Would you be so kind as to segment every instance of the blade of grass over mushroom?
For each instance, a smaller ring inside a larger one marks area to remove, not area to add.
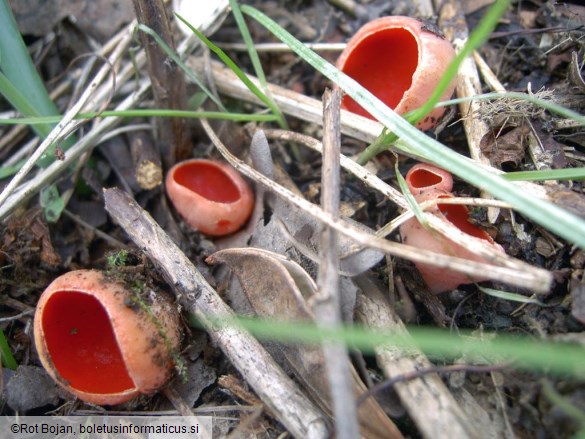
[[[469,37],[467,42],[462,49],[453,60],[429,99],[425,103],[424,105],[404,116],[408,121],[414,124],[426,116],[436,105],[452,80],[456,77],[460,66],[464,59],[468,56],[485,41],[495,28],[500,18],[505,12],[511,2],[510,0],[497,0],[487,12]]]
[[[410,191],[406,182],[406,181],[399,171],[398,160],[395,160],[395,172],[398,184],[401,191],[404,197],[410,208],[419,222],[423,227],[428,228],[429,226],[423,211]]]
[[[423,119],[438,103],[450,84],[456,77],[460,66],[466,57],[468,56],[486,40],[497,24],[500,17],[503,15],[510,3],[510,0],[497,0],[482,19],[467,41],[463,48],[455,57],[440,80],[430,97],[422,106],[406,114],[404,118],[413,125]],[[396,133],[391,132],[381,135],[381,139],[373,143],[364,150],[357,161],[363,164],[379,153],[388,149],[393,142],[397,139]]]
[[[220,100],[216,97],[194,73],[193,71],[189,69],[179,57],[162,39],[154,30],[143,24],[138,24],[137,28],[151,36],[164,51],[185,73],[209,98],[223,111],[227,111]]]
[[[365,352],[373,352],[376,347],[385,345],[406,349],[417,347],[429,355],[458,359],[463,355],[470,361],[501,361],[501,357],[511,361],[514,367],[569,375],[584,378],[582,365],[585,360],[585,351],[579,345],[545,341],[523,336],[498,335],[489,341],[487,336],[481,340],[469,333],[461,331],[461,335],[456,335],[440,329],[409,326],[407,335],[380,329],[373,330],[353,325],[335,329],[318,327],[314,324],[297,322],[291,323],[254,318],[240,317],[232,319],[215,319],[214,323],[220,326],[232,326],[243,327],[258,337],[283,342],[305,343],[314,344],[325,341],[343,342]]]
[[[273,114],[279,116],[279,124],[281,128],[286,129],[286,123],[279,109],[273,101],[257,87],[223,50],[211,42],[205,35],[195,28],[176,12],[176,15],[208,48],[218,56],[225,65],[229,67],[246,86],[249,90],[269,108]]]
[[[534,197],[500,176],[486,171],[468,158],[455,152],[421,132],[399,116],[351,78],[341,72],[317,54],[306,47],[299,41],[261,12],[249,6],[242,6],[242,11],[263,25],[313,67],[333,81],[373,116],[390,130],[400,136],[400,140],[394,145],[397,149],[411,152],[440,167],[500,199],[508,202],[518,211],[553,232],[585,249],[585,221],[573,214],[553,204]]]
[[[543,170],[525,171],[509,172],[502,175],[502,177],[509,181],[536,181],[559,180],[585,180],[585,170],[584,166],[579,168],[571,168],[561,169]]]

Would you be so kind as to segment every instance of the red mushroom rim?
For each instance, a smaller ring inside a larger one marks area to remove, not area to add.
[[[186,163],[175,170],[173,178],[177,183],[211,201],[222,203],[232,203],[238,201],[241,197],[240,191],[229,176],[219,167],[213,164],[207,163]]]

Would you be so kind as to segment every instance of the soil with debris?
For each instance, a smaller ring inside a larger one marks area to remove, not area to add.
[[[42,291],[59,274],[81,268],[106,269],[121,251],[127,252],[123,269],[140,271],[159,285],[165,285],[163,273],[142,255],[104,209],[103,188],[119,187],[132,194],[176,242],[203,275],[234,309],[250,313],[250,305],[225,268],[207,265],[205,259],[219,249],[259,242],[296,260],[314,278],[318,267],[308,254],[283,237],[282,228],[271,219],[272,207],[264,210],[261,232],[215,240],[187,228],[167,202],[161,186],[146,191],[136,180],[130,145],[139,140],[153,143],[156,132],[141,126],[102,141],[75,169],[60,176],[57,187],[67,206],[55,221],[48,222],[38,197],[20,205],[0,227],[1,295],[1,327],[19,366],[16,371],[3,368],[2,414],[70,414],[95,409],[61,391],[43,371],[35,350],[32,332],[33,310]],[[430,295],[413,264],[401,259],[383,260],[362,274],[381,288],[406,324],[532,336],[536,338],[584,344],[585,316],[585,252],[559,238],[522,216],[503,209],[494,224],[488,221],[485,208],[475,208],[471,220],[485,228],[510,256],[550,271],[555,279],[549,293],[532,296],[540,302],[524,304],[487,295],[471,284],[440,295]],[[479,53],[508,91],[532,91],[583,114],[585,105],[585,83],[583,76],[585,6],[535,0],[512,5]],[[484,417],[498,437],[567,438],[584,429],[585,389],[581,380],[505,368],[479,372],[471,370],[441,375],[449,390],[475,408],[477,419]],[[490,103],[477,115],[462,115],[454,105],[432,135],[461,154],[468,155],[462,118],[478,117],[491,127],[480,146],[493,165],[505,171],[585,167],[585,132],[580,127],[564,126],[549,113],[533,107]],[[111,35],[135,17],[132,8],[108,1],[97,9],[92,2],[47,2],[13,0],[12,5],[30,51],[50,92],[66,80],[69,88],[55,100],[64,112],[76,90],[77,67],[87,61],[80,57],[104,45]],[[233,430],[251,437],[279,437],[286,429],[263,404],[209,336],[185,316],[184,358],[187,372],[172,385],[186,404],[198,413],[216,414],[215,437],[223,437]],[[356,2],[259,0],[242,2],[255,6],[305,43],[344,43],[368,20],[385,15],[418,16],[416,2],[367,0]],[[319,205],[321,192],[321,155],[298,144],[271,139],[272,158],[284,177],[308,200]],[[259,52],[269,82],[320,100],[330,83],[291,51]],[[366,188],[361,181],[342,172],[341,195],[342,214],[376,230],[401,213],[396,204]],[[553,200],[585,218],[585,194],[581,180],[544,184]],[[379,391],[380,403],[406,438],[424,436],[392,390]],[[251,127],[229,122],[213,122],[213,126],[236,155],[247,158]],[[396,188],[395,160],[403,176],[415,162],[409,158],[383,152],[373,163],[374,173]],[[106,410],[148,413],[174,409],[168,398],[161,393]],[[194,157],[220,157],[196,119],[189,120]],[[243,42],[235,21],[230,14],[211,38],[219,46]],[[2,142],[0,158],[4,164],[34,137],[27,129]],[[462,1],[468,26],[473,29],[485,13],[489,1]],[[321,139],[322,128],[288,115],[287,120],[291,131]],[[370,381],[384,380],[373,356],[360,361],[355,362]],[[254,42],[277,42],[276,38],[252,19],[247,21]],[[226,47],[226,51],[246,73],[254,71],[246,51]],[[355,156],[367,145],[344,135],[341,148],[346,156]],[[224,102],[235,112],[257,111],[257,106],[227,97]],[[457,179],[453,193],[459,196],[479,196],[478,190]],[[529,290],[489,281],[486,287],[531,296]],[[535,135],[543,152],[536,163],[527,144],[529,136]],[[580,414],[580,418],[551,400],[550,387]],[[306,225],[295,211],[289,227],[292,236]],[[121,125],[155,124],[151,119],[124,120]],[[15,128],[0,125],[0,139],[8,138]],[[322,55],[333,63],[339,52],[325,50]],[[0,99],[0,111],[10,111],[10,105]],[[88,122],[77,135],[81,138],[93,122]],[[123,85],[129,93],[135,86],[132,80]],[[196,88],[189,84],[188,96],[195,96]],[[352,302],[343,311],[351,317]],[[110,107],[122,98],[113,95]],[[450,364],[436,358],[436,366]],[[147,78],[146,68],[136,74]],[[336,4],[354,5],[346,10]],[[399,241],[396,231],[389,239]],[[47,14],[47,3],[55,14]],[[130,54],[122,62],[132,63]]]

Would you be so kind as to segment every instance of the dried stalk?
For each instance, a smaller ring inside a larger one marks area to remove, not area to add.
[[[0,221],[3,220],[19,206],[34,196],[42,188],[55,180],[84,152],[92,148],[120,122],[120,118],[107,118],[96,122],[88,134],[67,151],[65,160],[55,162],[37,174],[34,179],[23,184],[16,188],[17,183],[12,183],[15,189],[9,191],[7,186],[2,194],[7,194],[6,199],[0,202]],[[112,65],[116,66],[124,48],[132,38],[136,22],[132,22],[122,31],[115,36],[104,46],[103,54],[111,50],[116,50],[116,56],[110,56]],[[136,69],[141,68],[146,61],[146,55],[142,49],[135,56],[132,63],[126,63],[116,76],[116,83],[119,88],[134,76]],[[118,110],[125,110],[136,107],[150,87],[150,83],[143,81],[137,84],[137,90],[114,109]],[[114,92],[113,83],[107,82],[92,93],[92,102],[97,106],[111,98]],[[178,49],[179,55],[183,55],[194,47],[195,38],[189,37],[182,42]],[[201,30],[206,33],[210,27],[216,25],[214,17],[210,17],[202,26]],[[54,137],[58,136],[61,130],[59,124],[54,130]],[[215,11],[218,17],[224,13],[226,7]]]
[[[481,437],[475,426],[474,421],[463,412],[441,379],[437,374],[430,374],[417,379],[395,384],[394,388],[419,429],[423,437],[430,439],[439,438],[477,438]],[[358,295],[356,305],[356,318],[372,329],[382,328],[401,334],[406,334],[407,330],[398,316],[367,278],[360,276],[356,281],[364,293]],[[400,351],[388,346],[376,348],[376,355],[378,363],[388,379],[417,370],[426,369],[432,366],[430,362],[424,354],[414,348],[408,352]]]
[[[33,168],[42,155],[46,153],[53,144],[75,130],[86,121],[73,119],[80,112],[88,107],[95,107],[97,103],[94,96],[94,91],[98,86],[108,75],[111,71],[111,67],[121,55],[131,41],[132,35],[128,33],[117,48],[112,53],[109,58],[109,63],[101,67],[91,82],[82,94],[79,99],[64,116],[61,120],[50,133],[4,189],[0,195],[0,206],[4,205],[9,196],[11,196],[18,186]]]
[[[325,342],[323,348],[336,429],[336,436],[341,439],[352,439],[359,436],[359,430],[347,349],[344,344]],[[340,188],[339,163],[340,147],[339,114],[341,99],[339,90],[334,91],[326,90],[323,99],[323,142],[324,146],[321,188],[321,202],[323,210],[335,220],[339,219],[339,198]],[[318,288],[315,296],[314,309],[317,325],[329,328],[339,328],[342,324],[339,290],[339,253],[337,243],[337,233],[326,225],[321,232],[320,259],[317,281]]]
[[[52,182],[62,175],[70,165],[75,163],[80,156],[94,147],[106,133],[120,122],[120,118],[106,118],[97,121],[89,132],[73,146],[67,152],[64,160],[58,160],[54,162],[48,167],[37,174],[35,178],[22,185],[3,202],[0,206],[0,220],[3,220],[19,206],[37,193],[46,185]],[[116,110],[125,110],[135,107],[138,102],[144,97],[150,86],[148,82],[143,82],[136,92],[129,96],[116,107]]]
[[[184,110],[186,106],[186,85],[183,74],[179,67],[167,57],[164,51],[154,40],[150,35],[140,31],[140,37],[148,59],[147,66],[152,85],[153,93],[157,107],[179,110]],[[175,118],[156,118],[159,150],[166,168],[171,167],[177,161],[183,160],[189,157],[191,151],[190,132],[186,119],[174,117]],[[176,49],[165,7],[162,0],[133,0],[138,22],[150,27],[172,50]]]
[[[110,215],[123,228],[133,241],[162,271],[167,282],[174,290],[181,305],[196,317],[217,344],[262,400],[295,437],[328,438],[327,427],[322,413],[302,394],[293,382],[279,367],[256,339],[244,330],[231,326],[216,326],[217,319],[233,319],[233,313],[189,260],[146,211],[126,194],[118,189],[108,189],[104,191],[105,206]]]
[[[283,113],[318,125],[322,125],[322,105],[320,101],[273,84],[267,84],[276,104],[277,104]],[[232,97],[261,105],[262,103],[237,77],[232,71],[216,61],[211,61],[209,65],[211,69],[215,83],[219,92]],[[341,109],[341,133],[353,138],[370,143],[376,139],[382,131],[383,125],[377,122]],[[514,182],[537,197],[551,201],[543,187],[530,182]],[[187,63],[193,70],[201,74],[205,71],[206,65],[202,59],[195,57],[189,57]],[[502,175],[503,171],[482,163],[473,162],[477,165],[481,166],[485,172],[489,172]],[[258,79],[248,74],[250,80],[259,86]]]

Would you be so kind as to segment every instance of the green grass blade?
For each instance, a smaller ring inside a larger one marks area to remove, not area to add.
[[[5,336],[4,331],[0,330],[0,353],[2,360],[2,364],[12,370],[16,370],[17,366],[17,363],[12,353]]]
[[[515,209],[542,226],[580,247],[585,249],[585,221],[577,216],[553,204],[537,198],[500,176],[484,170],[468,158],[460,155],[421,132],[395,113],[377,98],[351,78],[341,72],[328,62],[305,46],[263,13],[249,6],[241,6],[242,11],[256,20],[264,26],[312,66],[334,82],[374,117],[401,138],[394,144],[397,149],[411,152],[452,173],[480,189],[490,193],[494,196],[511,204]]]
[[[220,119],[245,122],[249,121],[268,122],[277,120],[277,116],[269,114],[251,114],[239,113],[217,112],[203,112],[183,110],[155,109],[134,109],[121,111],[109,110],[98,112],[90,112],[78,114],[73,118],[77,120],[84,119],[112,117],[124,117],[128,118],[135,117],[169,117],[192,118]],[[31,125],[58,122],[62,119],[60,116],[45,116],[43,117],[17,118],[9,119],[0,119],[0,125]]]
[[[544,170],[524,171],[510,172],[503,174],[503,178],[509,181],[536,181],[559,180],[585,180],[585,170],[584,166],[579,168],[572,168],[560,169]]]
[[[262,87],[265,89],[267,88],[267,81],[256,49],[248,28],[246,24],[238,3],[236,0],[229,0],[229,3],[240,32],[245,43],[257,78]]]
[[[487,295],[497,298],[520,303],[535,304],[544,307],[548,306],[540,301],[536,299],[519,294],[497,290],[489,288],[478,286],[478,289]]]
[[[22,94],[28,103],[34,103],[37,113],[47,115],[58,114],[57,108],[47,94],[45,87],[34,66],[19,31],[7,0],[0,0],[0,69],[12,84],[18,84],[18,89]]]
[[[368,329],[357,326],[345,326],[341,328],[322,328],[310,323],[274,321],[254,318],[239,317],[234,319],[216,319],[213,323],[223,326],[236,326],[243,327],[261,338],[283,342],[317,344],[326,341],[340,342],[359,349],[364,352],[373,353],[377,346],[390,346],[404,349],[417,348],[429,355],[456,359],[464,356],[471,361],[485,362],[486,359],[500,363],[502,358],[514,362],[514,366],[532,370],[571,375],[581,378],[585,377],[585,372],[582,366],[585,361],[585,351],[581,346],[540,340],[525,336],[498,335],[490,340],[490,336],[486,334],[481,340],[470,333],[456,335],[440,329],[421,327],[408,327],[408,334],[401,334],[380,328]]]
[[[191,31],[213,52],[220,58],[222,62],[232,70],[251,92],[269,108],[273,114],[278,115],[280,114],[280,110],[276,106],[247,76],[223,50],[214,44],[204,35],[200,31],[196,29],[180,15],[176,13],[175,15],[184,23],[188,26]]]
[[[41,115],[37,110],[35,106],[31,105],[24,95],[20,92],[4,74],[0,71],[0,92],[9,103],[20,113],[25,116],[32,117],[37,117]],[[49,134],[53,127],[53,126],[45,122],[38,124],[34,126],[35,131],[41,138],[45,138]]]
[[[256,49],[248,28],[246,24],[237,0],[229,0],[231,9],[245,44],[257,78],[267,98],[270,99],[277,112],[279,120],[279,125],[284,129],[289,129],[283,114],[277,104],[273,101],[261,63]]]
[[[52,115],[58,115],[59,111],[51,99],[31,59],[17,26],[7,0],[0,0],[0,71],[3,76],[0,82],[0,92],[23,116]],[[44,125],[35,125],[33,129],[40,138],[44,139],[54,126]],[[38,166],[45,167],[54,161],[53,146],[46,155],[37,162]],[[62,143],[61,148],[65,150],[74,144],[76,140],[72,135]],[[18,91],[18,96],[14,91]]]

